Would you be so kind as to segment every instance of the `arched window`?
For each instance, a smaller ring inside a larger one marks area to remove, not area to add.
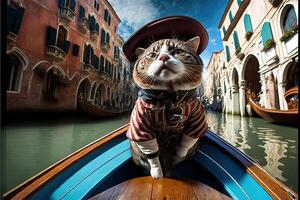
[[[234,30],[233,37],[234,37],[234,41],[235,49],[241,48],[240,47],[240,45],[237,32],[235,31]]]
[[[263,45],[265,47],[268,40],[273,40],[273,37],[270,23],[269,22],[265,22],[262,27],[261,33]]]
[[[56,41],[57,47],[58,47],[63,50],[64,48],[64,44],[67,38],[67,34],[68,32],[66,28],[64,26],[60,25],[58,30],[57,43]]]
[[[228,46],[226,44],[225,48],[226,54],[226,59],[228,63],[230,60],[230,51]]]
[[[282,23],[282,28],[284,32],[288,32],[289,31],[293,28],[297,26],[298,22],[297,23],[297,18],[295,10],[293,6],[291,5],[289,5],[284,15]]]
[[[47,76],[47,80],[45,89],[45,93],[46,97],[51,98],[55,98],[55,94],[56,88],[60,80],[63,75],[56,67],[52,67],[48,72]]]
[[[8,58],[8,66],[7,87],[7,91],[19,91],[20,87],[21,78],[22,70],[22,64],[18,57],[14,55],[9,55]]]
[[[244,25],[246,33],[253,33],[253,31],[250,15],[249,14],[245,14],[244,17]]]

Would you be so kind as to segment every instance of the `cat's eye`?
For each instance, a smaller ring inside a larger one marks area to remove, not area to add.
[[[150,53],[148,56],[151,58],[155,58],[156,57],[156,53]]]
[[[179,49],[175,49],[174,52],[174,54],[180,54],[184,52],[183,50]]]

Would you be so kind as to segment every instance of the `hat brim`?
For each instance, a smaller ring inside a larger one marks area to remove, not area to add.
[[[208,43],[208,34],[206,30],[202,24],[196,20],[192,18],[184,16],[170,16],[168,17],[162,18],[151,22],[147,24],[141,28],[132,35],[129,38],[123,45],[122,49],[127,59],[131,62],[135,61],[137,59],[134,52],[137,47],[146,47],[149,45],[149,41],[156,41],[162,39],[177,37],[178,39],[187,40],[197,36],[201,37],[200,38],[200,43],[197,50],[198,56],[205,49]]]

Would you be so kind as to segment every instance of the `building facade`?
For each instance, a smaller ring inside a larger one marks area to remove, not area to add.
[[[284,97],[284,93],[289,89],[299,85],[298,72],[298,0],[263,0],[259,1],[253,0],[229,0],[218,27],[221,33],[225,54],[225,65],[224,76],[221,76],[221,83],[225,85],[224,99],[226,99],[225,108],[225,112],[234,114],[247,115],[247,100],[246,96],[247,92],[253,92],[257,95],[259,103],[266,108],[274,108],[284,110],[288,109],[287,103]]]
[[[6,10],[7,17],[6,24],[7,30],[6,34],[7,72],[7,108],[8,112],[21,110],[72,111],[78,109],[80,95],[101,107],[105,105],[116,108],[122,109],[121,103],[128,104],[130,97],[124,94],[124,81],[128,81],[128,68],[122,64],[127,62],[121,55],[121,47],[124,41],[118,34],[119,17],[107,0],[42,0],[38,1],[32,0],[8,0]],[[128,89],[126,92],[131,93]]]
[[[213,109],[213,110],[222,111],[223,99],[223,94],[224,94],[222,90],[221,79],[225,65],[224,52],[223,50],[218,52],[213,52],[211,57],[207,66],[207,70],[205,75],[204,86],[205,84],[204,91],[204,99],[206,107]]]

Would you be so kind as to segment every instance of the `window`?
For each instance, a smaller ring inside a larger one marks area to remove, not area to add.
[[[7,87],[7,91],[19,91],[20,87],[21,78],[22,68],[22,64],[18,57],[14,55],[9,55],[8,58],[8,69]]]
[[[229,62],[231,57],[230,56],[230,50],[228,46],[227,45],[225,46],[226,58],[227,62]]]
[[[89,14],[88,22],[89,26],[89,30],[92,32],[96,31],[96,20],[94,16],[90,16]]]
[[[250,15],[249,14],[245,14],[244,17],[244,25],[246,33],[253,33],[252,25]]]
[[[11,32],[17,35],[19,32],[22,20],[24,13],[24,8],[20,6],[12,5],[7,5],[6,14],[6,19],[7,35],[10,31]]]
[[[105,66],[105,61],[103,56],[101,54],[100,61],[100,70],[99,71],[103,72],[105,68],[104,64]]]
[[[104,14],[104,19],[107,23],[108,19],[108,16],[109,14],[107,9],[105,9]]]
[[[58,1],[59,7],[60,9],[64,9],[69,8],[74,12],[75,12],[76,2],[75,0],[60,0]]]
[[[106,33],[103,28],[102,30],[101,28],[101,44],[105,44],[106,38],[105,40],[106,36]]]
[[[67,31],[65,27],[61,25],[59,27],[58,34],[56,29],[50,26],[48,26],[48,41],[47,39],[48,46],[55,46],[59,48],[65,52],[66,53],[68,53],[69,47],[71,42],[66,40],[67,36]],[[57,35],[57,39],[56,37]]]
[[[110,36],[108,32],[106,34],[106,43],[109,44],[110,44]]]
[[[111,16],[109,14],[108,19],[108,25],[112,24],[111,23]]]
[[[79,52],[79,47],[80,49],[79,45],[75,44],[73,44],[72,55],[77,56],[78,56]]]
[[[89,64],[91,59],[91,53],[92,49],[91,45],[85,45],[83,57],[83,61],[85,64]]]
[[[85,8],[81,6],[79,8],[79,18],[84,18],[85,16]]]
[[[235,30],[233,34],[235,49],[241,48],[240,47],[240,46],[237,32]]]
[[[59,83],[60,78],[60,74],[58,70],[59,69],[57,69],[53,67],[54,68],[51,68],[48,72],[47,77],[47,81],[46,83],[45,94],[48,96],[46,97],[55,98],[55,93],[57,85],[58,81]]]
[[[94,0],[94,8],[97,8],[97,2],[98,1]]]
[[[273,40],[273,37],[270,23],[269,22],[265,22],[262,27],[261,33],[263,45],[265,47],[268,40]]]
[[[231,11],[229,11],[229,17],[231,23],[233,19],[233,16]]]
[[[283,19],[283,22],[282,27],[284,32],[288,32],[289,31],[296,26],[297,26],[297,18],[294,7],[291,5],[289,5],[289,7],[285,13],[285,15]]]

